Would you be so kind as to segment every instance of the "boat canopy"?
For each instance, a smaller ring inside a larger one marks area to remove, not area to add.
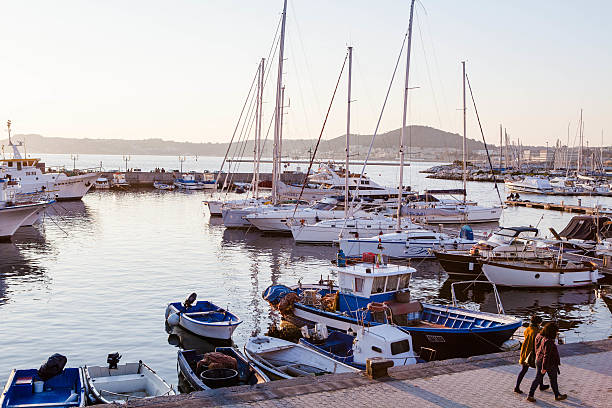
[[[598,235],[602,235],[604,228],[604,224],[611,218],[598,216],[574,216],[563,230],[559,234],[562,238],[569,239],[589,240],[593,241],[597,240]]]
[[[372,294],[391,293],[408,289],[410,281],[410,277],[416,270],[410,267],[388,264],[380,264],[361,263],[359,264],[342,267],[333,267],[332,271],[337,273],[340,292],[346,294],[352,294],[356,296],[369,298]]]

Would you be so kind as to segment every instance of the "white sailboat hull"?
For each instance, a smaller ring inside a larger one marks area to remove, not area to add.
[[[348,221],[340,220],[332,224],[327,222],[324,224],[320,223],[308,225],[309,224],[299,224],[290,226],[291,232],[295,241],[301,243],[321,243],[330,244],[340,241],[340,233],[345,237],[357,238],[355,237],[367,238],[386,233],[393,232],[398,228],[394,220],[387,221],[361,219]],[[408,220],[402,221],[402,229],[407,229],[415,226]]]
[[[472,223],[479,223],[498,222],[502,213],[502,207],[494,207],[486,208],[475,206],[466,206],[457,210],[448,210],[438,211],[432,214],[425,215],[422,220],[427,223],[434,224],[449,224]]]

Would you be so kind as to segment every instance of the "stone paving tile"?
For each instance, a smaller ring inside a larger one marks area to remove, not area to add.
[[[514,383],[520,368],[518,364],[478,369],[409,380],[396,380],[375,382],[353,388],[318,392],[230,406],[235,407],[309,407],[332,406],[336,408],[349,407],[353,408],[358,407],[397,408],[406,406],[423,407],[591,407],[612,407],[612,352],[601,352],[590,354],[573,356],[562,358],[561,374],[559,378],[561,392],[570,395],[566,401],[555,401],[552,392],[536,392],[537,404],[531,404],[525,400],[526,395],[518,395],[513,392]],[[526,393],[536,373],[531,369],[523,381],[521,387]]]

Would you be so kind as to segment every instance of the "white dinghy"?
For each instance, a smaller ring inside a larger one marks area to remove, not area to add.
[[[97,366],[85,366],[84,371],[91,399],[100,403],[117,403],[124,404],[131,400],[136,399],[150,398],[160,396],[171,395],[175,395],[173,388],[169,385],[149,367],[141,361],[137,363],[129,363],[118,365],[118,362],[121,357],[118,353],[108,355],[109,367]]]
[[[245,347],[245,354],[253,363],[273,377],[280,378],[288,378],[304,376],[316,376],[326,374],[330,374],[352,372],[358,372],[358,369],[350,366],[302,345],[276,338],[265,336],[251,337]]]

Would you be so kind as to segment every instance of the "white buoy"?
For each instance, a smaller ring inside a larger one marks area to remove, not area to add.
[[[180,320],[180,316],[176,313],[173,313],[169,315],[167,319],[167,323],[171,326],[176,326],[178,325]]]

